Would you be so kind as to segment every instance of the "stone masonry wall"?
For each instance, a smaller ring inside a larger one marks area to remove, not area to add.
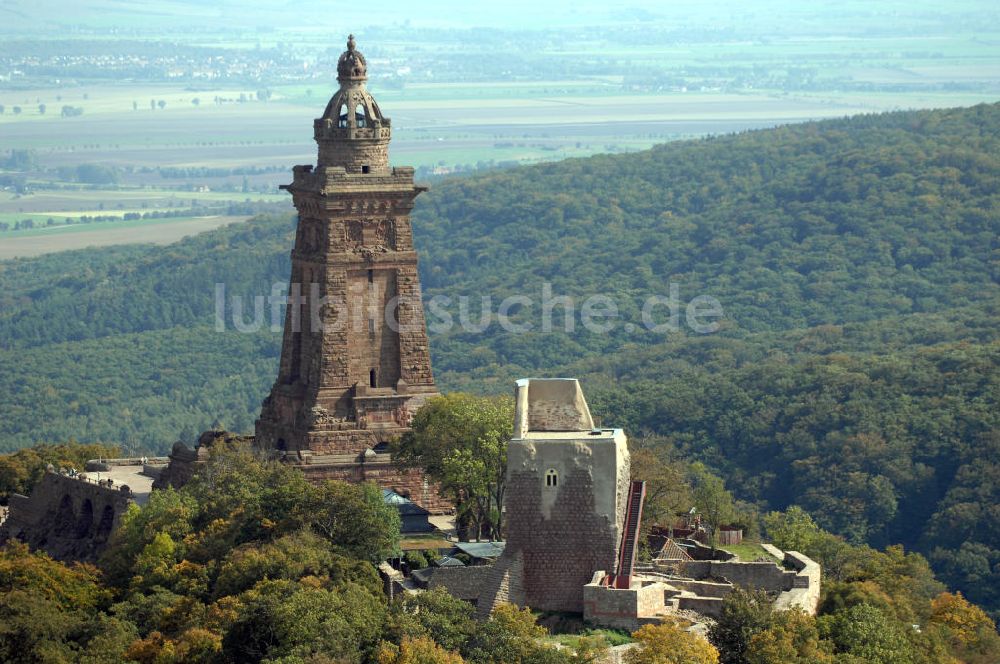
[[[371,173],[389,172],[388,140],[359,141],[335,140],[323,140],[318,146],[318,165],[323,166],[333,166],[345,168],[348,173],[362,173],[363,166],[369,166]]]
[[[820,565],[803,554],[795,551],[785,551],[784,556],[784,562],[796,570],[792,588],[780,594],[775,603],[775,608],[785,610],[800,608],[808,614],[815,615],[820,601],[821,573]]]
[[[508,480],[507,495],[508,534],[505,555],[521,552],[523,556],[523,586],[525,603],[533,609],[547,611],[583,612],[583,588],[590,580],[595,570],[614,569],[616,560],[617,528],[606,519],[594,513],[593,480],[589,472],[577,468],[560,479],[559,491],[549,519],[542,516],[542,479],[534,472],[514,472]]]
[[[664,612],[666,585],[659,582],[646,583],[634,582],[632,587],[627,589],[610,588],[602,583],[606,578],[605,572],[601,571],[593,576],[591,583],[584,586],[584,619],[587,623],[604,627],[634,631],[639,628],[643,619],[648,619]]]
[[[467,566],[463,567],[445,567],[435,568],[428,584],[429,590],[441,587],[445,588],[449,594],[460,599],[473,602],[477,601],[483,586],[488,580],[492,572],[492,566]]]
[[[25,542],[33,549],[44,550],[55,559],[94,562],[104,549],[111,534],[117,528],[121,517],[131,502],[129,494],[116,487],[108,488],[86,480],[64,476],[48,471],[29,496],[12,495],[8,517],[0,529],[0,543],[15,539]]]
[[[792,588],[796,573],[781,569],[775,562],[730,562],[708,561],[691,561],[683,563],[680,574],[696,580],[711,578],[723,578],[734,584],[773,591],[784,591]]]
[[[355,463],[357,464],[317,465],[305,465],[297,466],[311,482],[320,482],[326,480],[337,480],[351,482],[374,481],[379,487],[390,489],[406,497],[433,514],[445,514],[453,512],[454,506],[448,499],[441,496],[437,485],[427,480],[422,470],[417,468],[402,468],[390,463]]]

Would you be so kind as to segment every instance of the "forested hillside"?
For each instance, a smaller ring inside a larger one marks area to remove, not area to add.
[[[993,610],[1000,609],[1000,434],[998,237],[1000,233],[1000,106],[869,116],[672,144],[639,154],[597,157],[446,181],[419,200],[414,223],[426,296],[454,296],[469,295],[476,320],[480,297],[527,295],[537,302],[516,315],[536,327],[531,333],[432,331],[434,369],[442,388],[492,392],[509,390],[511,378],[529,375],[578,375],[602,419],[716,468],[739,497],[763,510],[802,504],[823,526],[857,541],[906,544],[927,554],[944,580]],[[191,436],[217,419],[233,429],[248,429],[275,371],[278,335],[271,329],[251,334],[214,331],[215,283],[225,283],[228,295],[269,295],[272,283],[287,280],[293,222],[270,216],[189,239],[172,246],[88,250],[0,264],[0,449],[70,438],[163,450],[178,436]],[[677,283],[683,303],[700,294],[717,298],[725,310],[719,333],[653,333],[637,323],[644,298],[667,293]],[[609,333],[563,332],[558,306],[554,333],[539,331],[542,282],[557,296],[611,295],[623,316]]]

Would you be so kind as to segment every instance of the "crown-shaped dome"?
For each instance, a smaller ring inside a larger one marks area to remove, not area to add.
[[[347,40],[347,50],[342,53],[338,61],[338,81],[342,83],[349,81],[364,81],[367,77],[367,66],[366,61],[362,53],[356,49],[355,39],[352,33]]]

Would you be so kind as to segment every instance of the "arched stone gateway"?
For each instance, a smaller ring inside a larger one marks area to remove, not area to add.
[[[55,520],[55,529],[64,532],[71,532],[75,529],[76,523],[76,515],[71,496],[68,494],[63,494],[59,502]]]
[[[0,544],[10,539],[20,539],[33,549],[45,551],[54,558],[61,560],[76,560],[90,562],[97,559],[117,525],[121,516],[132,502],[130,492],[77,477],[71,477],[48,471],[35,487],[30,497],[17,494],[11,494],[8,517],[0,528]]]
[[[85,498],[82,503],[76,524],[75,537],[79,539],[85,538],[90,534],[93,524],[93,515],[94,511],[92,499]]]
[[[106,505],[102,511],[100,520],[98,524],[95,539],[99,541],[106,541],[110,535],[114,527],[115,521],[115,513],[114,508],[110,505]]]

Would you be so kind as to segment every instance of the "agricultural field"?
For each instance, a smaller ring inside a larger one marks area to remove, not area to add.
[[[100,222],[84,226],[66,226],[40,229],[6,235],[0,238],[0,260],[22,257],[27,257],[67,250],[123,244],[148,243],[155,244],[169,244],[190,236],[229,224],[244,221],[245,216],[207,216],[203,217],[184,217],[136,222]]]
[[[451,25],[444,4],[430,2],[422,10],[430,23],[368,25],[370,18],[341,14],[338,20],[353,26],[296,23],[290,15],[252,2],[237,13],[257,22],[236,21],[225,31],[206,27],[226,3],[204,7],[160,1],[141,11],[99,0],[66,10],[64,21],[91,20],[70,30],[51,31],[18,0],[0,9],[8,27],[0,26],[0,189],[0,254],[65,246],[59,238],[80,235],[82,229],[55,230],[65,218],[168,212],[179,216],[155,220],[161,234],[171,225],[186,233],[192,217],[216,218],[226,211],[195,209],[251,200],[288,206],[288,197],[277,192],[293,165],[315,161],[311,125],[337,87],[335,65],[347,31],[360,28],[358,44],[369,58],[370,88],[393,123],[392,162],[416,166],[419,179],[509,166],[640,150],[669,141],[863,113],[972,105],[1000,98],[1000,30],[995,11],[975,2],[959,2],[946,23],[933,3],[923,1],[873,22],[868,4],[848,2],[833,8],[801,9],[786,15],[683,1],[669,12],[658,5],[576,17],[571,24],[501,29]],[[143,224],[87,223],[88,238],[141,238]],[[85,188],[75,169],[97,164],[113,172],[104,182]],[[18,164],[13,152],[31,155]],[[29,229],[13,226],[32,219]]]

